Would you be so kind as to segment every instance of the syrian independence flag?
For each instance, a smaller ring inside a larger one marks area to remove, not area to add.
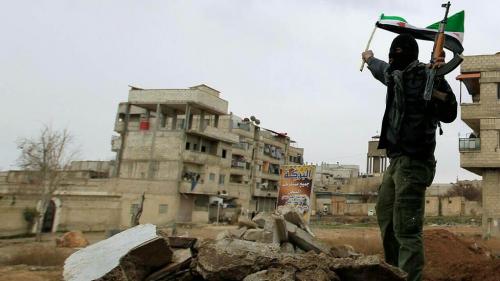
[[[382,14],[379,20],[376,24],[377,27],[400,34],[405,33],[411,34],[417,39],[430,41],[434,41],[440,22],[437,22],[424,28],[420,28],[409,24],[404,18],[396,16],[387,16]],[[445,32],[445,48],[455,53],[461,54],[463,52],[463,48],[462,44],[464,36],[464,11],[462,11],[448,17]]]

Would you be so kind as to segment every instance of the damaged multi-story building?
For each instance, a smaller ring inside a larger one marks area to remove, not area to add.
[[[465,56],[461,68],[461,74],[457,77],[466,87],[472,101],[462,101],[462,91],[460,92],[461,110],[461,119],[470,127],[471,131],[465,138],[459,138],[460,164],[462,168],[466,169],[482,177],[482,192],[483,196],[482,203],[483,211],[482,220],[483,232],[485,236],[500,236],[500,110],[500,53],[492,55],[485,55]]]
[[[297,147],[295,142],[285,133],[262,128],[255,117],[242,118],[228,112],[228,102],[220,97],[220,92],[203,84],[185,89],[145,89],[130,87],[128,101],[119,104],[114,129],[117,135],[112,138],[112,149],[116,154],[116,161],[90,165],[81,162],[75,163],[71,179],[67,179],[64,185],[54,193],[53,202],[49,207],[53,225],[45,228],[53,231],[69,229],[98,230],[128,227],[131,221],[131,216],[139,206],[141,195],[145,193],[141,222],[149,222],[161,225],[173,222],[208,222],[229,218],[237,212],[254,212],[274,209],[276,203],[280,164],[303,164],[304,149]],[[26,226],[22,223],[22,211],[27,206],[36,206],[38,198],[34,193],[28,197],[25,191],[31,185],[22,178],[22,171],[3,172],[0,182],[2,221],[20,220],[7,228],[9,233]],[[92,209],[93,216],[86,216],[87,209]],[[18,203],[11,203],[14,196]],[[73,207],[72,211],[63,209]]]

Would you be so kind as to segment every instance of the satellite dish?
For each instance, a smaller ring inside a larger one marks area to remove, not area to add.
[[[254,117],[253,114],[250,118],[251,121],[256,121],[255,115]]]
[[[256,119],[255,122],[258,126],[260,124],[260,120]]]

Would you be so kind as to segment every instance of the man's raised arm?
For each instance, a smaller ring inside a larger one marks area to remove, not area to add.
[[[389,66],[389,64],[385,62],[374,57],[373,52],[369,50],[362,53],[362,58],[367,64],[369,69],[374,77],[385,85],[386,85],[385,77],[384,74],[386,70]]]

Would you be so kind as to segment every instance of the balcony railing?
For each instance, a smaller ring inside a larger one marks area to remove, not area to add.
[[[471,151],[480,151],[481,147],[481,145],[480,138],[459,138],[459,150],[460,152]]]

